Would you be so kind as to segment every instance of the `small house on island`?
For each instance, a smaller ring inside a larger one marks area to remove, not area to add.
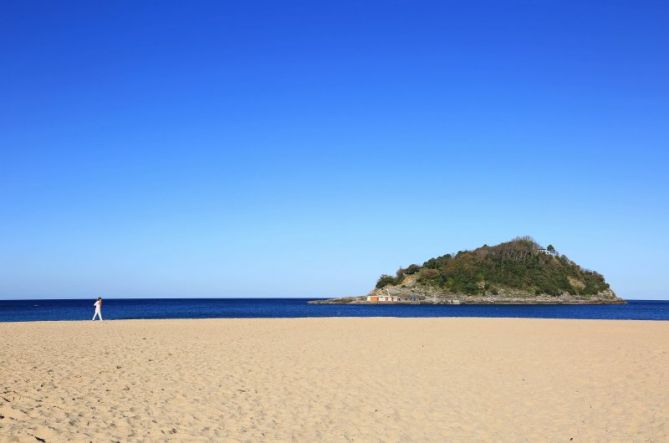
[[[371,295],[367,296],[367,301],[370,302],[376,302],[374,303],[383,302],[398,302],[400,301],[400,297],[395,295],[384,294],[382,295]]]
[[[539,253],[553,256],[557,256],[559,254],[558,253],[555,248],[551,245],[550,245],[546,248],[538,248],[538,251]]]

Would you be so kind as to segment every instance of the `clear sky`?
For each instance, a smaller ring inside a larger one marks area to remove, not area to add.
[[[21,0],[0,3],[0,298],[157,297],[301,297],[365,294],[381,274],[434,256],[529,235],[544,245],[550,243],[581,265],[602,272],[618,294],[626,298],[668,298],[669,240],[669,7],[666,2],[624,1],[301,1],[181,1],[37,2]]]

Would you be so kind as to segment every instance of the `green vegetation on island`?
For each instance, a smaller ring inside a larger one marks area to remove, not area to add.
[[[523,237],[494,246],[485,245],[472,251],[461,251],[454,255],[448,254],[427,260],[422,266],[414,265],[399,269],[394,277],[389,275],[382,275],[376,284],[376,288],[400,284],[407,275],[418,274],[418,283],[440,288],[453,293],[472,295],[496,294],[502,288],[510,288],[527,291],[532,293],[558,296],[564,293],[579,295],[595,295],[610,288],[601,274],[583,269],[563,255],[558,255],[552,244],[544,249],[529,237]]]
[[[333,302],[414,302],[437,303],[622,303],[601,274],[591,270],[584,269],[557,251],[552,244],[544,248],[530,237],[520,237],[511,241],[492,246],[485,245],[474,250],[445,255],[429,259],[421,265],[414,264],[398,270],[395,275],[382,275],[368,296],[355,298],[330,300]]]

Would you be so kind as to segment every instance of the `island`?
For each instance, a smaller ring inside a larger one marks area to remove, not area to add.
[[[601,274],[581,267],[550,245],[544,248],[528,235],[493,246],[484,245],[471,251],[462,251],[429,259],[421,265],[414,264],[398,269],[395,275],[381,275],[372,291],[364,296],[336,298],[309,302],[316,304],[366,304],[389,303],[432,304],[622,304],[626,302],[615,294]]]

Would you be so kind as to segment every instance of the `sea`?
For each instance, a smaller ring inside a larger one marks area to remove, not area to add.
[[[110,299],[104,299],[103,320],[138,319],[155,319],[242,318],[297,318],[320,317],[488,317],[634,320],[669,320],[669,301],[647,300],[630,300],[624,305],[403,305],[399,304],[343,305],[309,304],[309,300],[316,299],[285,298],[250,299],[246,298],[218,298],[197,299],[193,298],[147,299]],[[0,322],[87,320],[92,319],[94,299],[67,299],[41,300],[0,300]]]

